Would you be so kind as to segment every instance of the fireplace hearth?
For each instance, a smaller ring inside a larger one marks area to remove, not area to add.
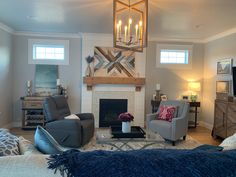
[[[121,125],[121,121],[118,120],[119,113],[120,114],[124,112],[127,112],[128,104],[128,100],[126,99],[100,99],[99,102],[99,127],[107,127],[117,125]]]

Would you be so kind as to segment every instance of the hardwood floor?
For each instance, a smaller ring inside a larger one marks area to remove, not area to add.
[[[188,129],[188,135],[189,135],[195,139],[196,140],[203,144],[218,145],[222,142],[222,139],[214,139],[211,135],[211,130],[210,130],[206,128],[201,126],[197,126],[197,128],[192,128]]]
[[[203,144],[218,145],[220,144],[222,140],[220,139],[213,139],[211,135],[211,130],[208,129],[204,127],[199,126],[196,128],[192,128],[188,129],[188,135],[189,135],[199,142]],[[33,142],[34,140],[34,134],[35,130],[29,130],[25,131],[20,128],[13,128],[9,131],[17,136],[22,136],[27,139]]]

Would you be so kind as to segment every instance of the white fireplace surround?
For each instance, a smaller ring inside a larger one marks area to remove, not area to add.
[[[134,114],[134,92],[126,91],[119,92],[115,91],[96,91],[94,92],[93,92],[92,111],[93,112],[95,117],[96,117],[95,122],[95,127],[99,127],[99,116],[100,104],[100,99],[127,99],[128,101],[127,109],[129,113]]]
[[[95,127],[99,127],[99,99],[107,99],[105,98],[114,99],[128,99],[128,111],[134,115],[134,120],[131,125],[144,126],[145,115],[145,86],[142,87],[141,91],[135,91],[135,85],[127,85],[115,84],[107,85],[101,84],[93,86],[92,90],[87,90],[87,85],[82,83],[81,104],[81,112],[90,112],[94,114],[95,118]],[[94,52],[94,46],[108,47],[112,47],[113,45],[112,35],[100,34],[83,34],[82,39],[82,75],[84,78],[87,65],[87,63],[85,59],[88,55],[93,56]],[[146,54],[146,50],[142,53],[135,53],[135,70],[139,75],[141,77],[145,78]]]

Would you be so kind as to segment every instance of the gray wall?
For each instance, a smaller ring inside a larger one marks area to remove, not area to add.
[[[8,33],[0,29],[0,99],[1,97],[0,106],[0,113],[1,111],[0,118],[0,127],[8,126],[8,124],[10,124],[12,120],[12,56],[11,58],[12,39],[11,34]]]
[[[13,56],[14,60],[13,69],[13,81],[14,85],[13,90],[13,107],[14,111],[13,112],[14,122],[21,122],[21,106],[20,97],[25,96],[26,94],[26,84],[27,80],[34,80],[35,69],[35,65],[28,64],[28,39],[36,39],[40,37],[26,36],[22,36],[16,35],[13,39],[13,49],[14,47]],[[81,78],[81,55],[82,47],[80,38],[76,38],[72,39],[72,38],[67,39],[63,38],[57,38],[56,39],[69,40],[69,45],[70,65],[59,66],[59,77],[63,85],[67,85],[68,89],[68,102],[72,113],[80,112],[80,100],[82,79]],[[45,38],[48,39],[55,39],[55,38]]]
[[[148,42],[147,54],[146,67],[146,95],[145,97],[146,113],[151,113],[151,102],[152,96],[155,92],[157,82],[161,85],[161,93],[167,94],[168,99],[180,99],[182,95],[188,94],[188,81],[193,80],[202,82],[203,76],[204,48],[204,44],[193,44],[193,48],[192,69],[174,69],[160,68],[156,68],[156,48],[157,42]],[[175,44],[189,44],[187,43],[172,43]],[[201,98],[201,93],[199,93],[199,94]]]
[[[205,45],[205,49],[204,70],[204,78],[203,99],[203,105],[202,103],[203,112],[202,110],[203,116],[203,121],[211,125],[213,125],[214,119],[214,101],[216,97],[216,66],[217,60],[226,58],[230,57],[235,59],[236,57],[236,34],[232,34],[232,35],[213,41],[210,42]]]

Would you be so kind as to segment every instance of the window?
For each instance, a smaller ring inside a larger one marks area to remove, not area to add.
[[[184,69],[190,69],[192,61],[191,62],[192,45],[181,45],[163,44],[157,44],[157,59],[156,66],[159,67],[169,68]]]
[[[38,64],[64,65],[68,65],[69,63],[69,41],[65,40],[54,40],[34,39],[29,39],[28,43],[28,47],[29,49],[28,54],[29,64]]]
[[[162,64],[188,64],[188,50],[175,50],[161,49],[160,55],[161,53],[160,62]]]

